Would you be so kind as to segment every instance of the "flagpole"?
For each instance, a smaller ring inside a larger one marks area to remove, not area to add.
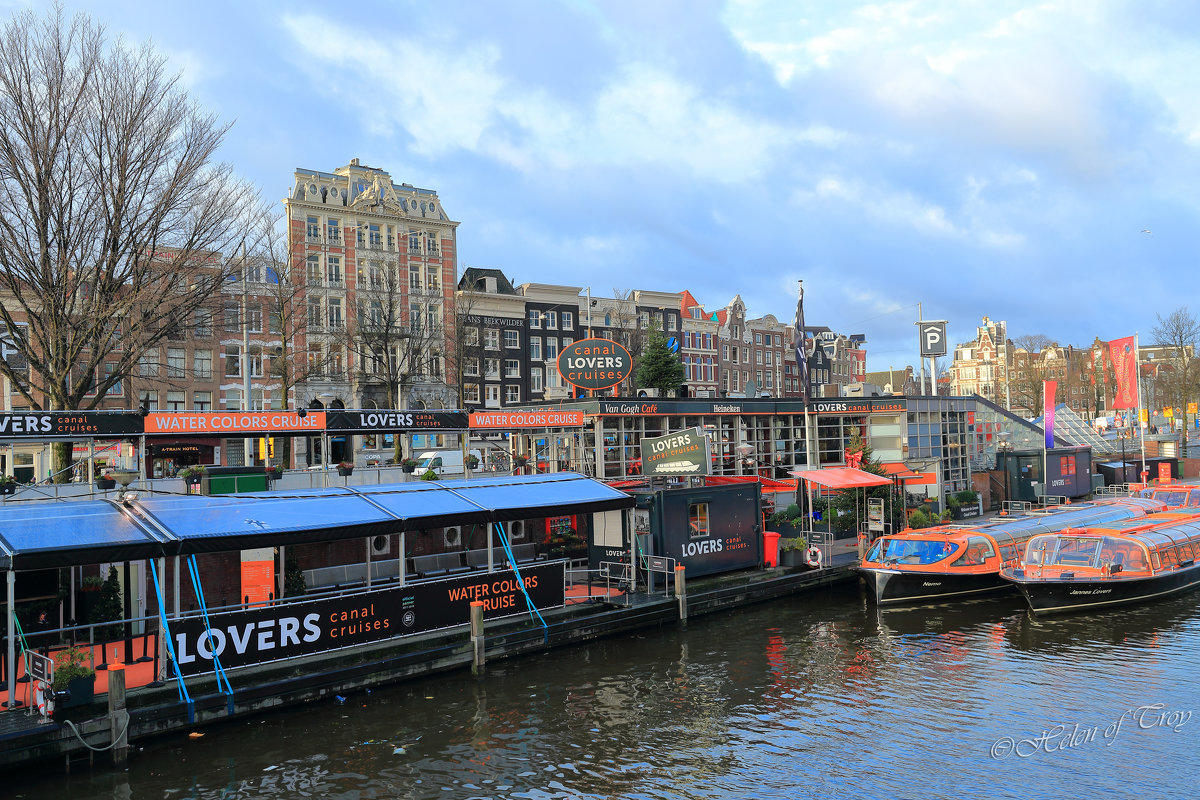
[[[809,394],[810,384],[807,366],[806,338],[804,334],[803,301],[804,296],[803,280],[798,280],[798,302],[795,322],[796,354],[802,402],[806,451],[806,471],[813,470],[813,447],[809,409]],[[811,481],[805,478],[808,504],[807,509],[809,544],[812,545],[813,523],[813,501]]]
[[[1137,428],[1141,445],[1141,471],[1139,476],[1145,483],[1147,477],[1145,447],[1145,435],[1148,428],[1148,413],[1147,417],[1147,429],[1142,429],[1142,393],[1140,375],[1139,334],[1135,331],[1134,342],[1135,381],[1137,392]]]

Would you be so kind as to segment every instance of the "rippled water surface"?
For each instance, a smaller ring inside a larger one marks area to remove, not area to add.
[[[1200,759],[1200,695],[1194,678],[1200,654],[1200,618],[1196,592],[1164,603],[1086,616],[1034,621],[1016,597],[928,608],[878,611],[850,588],[801,596],[716,617],[693,619],[688,630],[665,629],[491,665],[482,681],[461,673],[400,685],[210,730],[198,740],[183,735],[148,743],[123,774],[98,771],[19,784],[12,795],[28,798],[213,798],[758,798],[1195,797]]]

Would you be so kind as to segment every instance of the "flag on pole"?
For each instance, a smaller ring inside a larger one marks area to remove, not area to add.
[[[1113,405],[1114,409],[1125,409],[1138,407],[1135,337],[1131,336],[1109,341],[1109,356],[1113,366],[1117,386],[1117,390]]]
[[[1045,447],[1047,451],[1054,447],[1054,431],[1057,381],[1044,380],[1044,417]]]
[[[804,329],[803,300],[804,295],[803,288],[803,282],[799,280],[799,293],[795,321],[795,343],[796,357],[800,383],[801,397],[806,406],[809,400],[809,380]]]

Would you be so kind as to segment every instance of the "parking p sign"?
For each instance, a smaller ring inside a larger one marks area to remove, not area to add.
[[[927,357],[945,356],[947,352],[946,339],[946,321],[923,321],[918,324],[920,335],[920,356]]]

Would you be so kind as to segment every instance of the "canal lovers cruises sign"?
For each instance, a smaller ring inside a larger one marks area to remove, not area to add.
[[[703,429],[696,427],[658,437],[643,437],[640,443],[644,475],[695,475],[708,474],[710,464],[709,441]]]
[[[597,338],[587,338],[573,343],[562,349],[557,360],[558,371],[564,380],[577,388],[587,390],[601,390],[611,388],[628,378],[632,370],[632,356],[622,345],[607,339]]]

